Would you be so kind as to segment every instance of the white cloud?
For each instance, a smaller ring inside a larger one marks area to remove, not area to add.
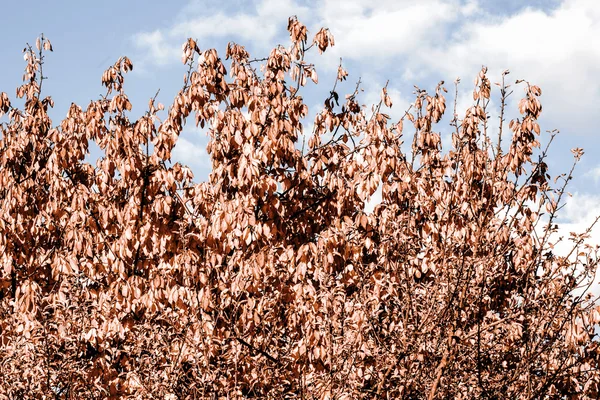
[[[287,19],[292,15],[306,18],[310,11],[306,7],[299,5],[292,0],[262,0],[253,7],[253,11],[247,10],[228,13],[207,7],[201,7],[194,2],[186,7],[187,13],[180,13],[180,20],[168,28],[151,32],[142,32],[133,36],[134,45],[143,53],[149,52],[142,62],[150,64],[162,65],[179,61],[181,53],[181,46],[188,37],[196,39],[201,50],[216,46],[209,39],[224,39],[228,41],[236,40],[242,45],[253,46],[262,50],[273,47],[277,35],[284,32],[287,25]]]
[[[211,167],[211,163],[210,158],[205,149],[204,146],[193,142],[181,136],[180,135],[172,152],[172,161],[181,163],[188,166],[192,171],[197,179],[201,177],[206,176]]]
[[[141,62],[146,63],[153,63],[157,65],[164,65],[179,59],[180,53],[177,49],[171,46],[160,30],[156,30],[152,32],[145,32],[136,34],[133,39],[136,45],[141,48],[145,49],[145,59]]]
[[[371,114],[371,107],[377,105],[381,100],[381,93],[386,83],[385,79],[380,81],[378,76],[371,74],[365,74],[361,79],[361,86],[365,91],[357,97],[359,104],[365,105],[367,108],[366,112],[369,117]],[[380,111],[390,116],[392,123],[396,123],[404,114],[410,105],[409,99],[411,95],[404,93],[394,85],[394,82],[390,81],[387,87],[387,91],[393,106],[389,108],[382,104]]]
[[[600,182],[600,165],[591,169],[584,174],[584,177],[588,177],[593,179],[596,184],[599,182]]]
[[[381,204],[382,200],[382,185],[380,184],[376,190],[366,203],[365,202],[365,207],[364,211],[367,213],[372,213],[374,209],[377,205]]]
[[[564,239],[555,246],[554,253],[561,256],[567,256],[573,248],[574,242],[569,240],[571,232],[579,234],[587,232],[586,231],[600,214],[600,195],[594,195],[582,193],[574,193],[572,198],[568,199],[564,208],[559,211],[559,215],[562,219],[558,223],[559,231],[551,237],[552,242],[561,237]],[[593,246],[600,245],[600,227],[597,223],[590,232],[590,237],[584,242]],[[598,268],[593,284],[590,289],[594,295],[600,295],[600,268]],[[574,259],[575,254],[571,254],[571,259]]]
[[[325,0],[319,11],[320,24],[329,27],[336,38],[336,46],[325,54],[328,68],[336,67],[339,57],[357,62],[357,67],[380,75],[380,81],[397,76],[415,83],[428,79],[450,81],[459,76],[468,84],[484,64],[489,67],[488,75],[493,82],[499,80],[502,70],[509,68],[512,72],[507,81],[511,83],[518,79],[527,79],[543,88],[544,125],[564,131],[593,134],[590,116],[597,112],[600,99],[600,50],[595,38],[600,37],[600,9],[596,0],[566,0],[550,12],[528,6],[513,14],[502,15],[490,13],[475,1],[463,2],[456,0],[432,0],[417,2],[385,0],[376,7],[370,7],[371,2],[362,0]],[[523,89],[518,87],[512,97],[509,110],[516,109],[515,104],[523,95]],[[465,110],[459,106],[460,114]]]
[[[373,2],[368,0],[325,0],[319,9],[321,25],[328,27],[338,39],[329,56],[336,60],[340,57],[367,60],[378,63],[403,55],[411,57],[415,52],[425,51],[437,41],[443,40],[447,33],[445,28],[462,16],[471,14],[476,8],[474,1],[465,3],[458,0],[425,0],[417,2],[411,1],[381,0],[373,7]]]
[[[551,126],[564,130],[591,130],[588,115],[596,110],[600,95],[600,47],[594,42],[600,35],[600,8],[595,0],[565,0],[555,9],[548,11],[527,7],[508,15],[491,14],[477,0],[425,0],[418,2],[403,0],[381,0],[375,7],[370,0],[323,0],[308,7],[295,0],[260,0],[251,4],[251,9],[239,7],[222,11],[192,2],[180,16],[178,21],[165,29],[139,33],[133,39],[136,46],[147,54],[144,61],[160,65],[178,62],[180,47],[187,37],[199,38],[201,48],[215,46],[208,39],[236,40],[244,44],[266,51],[277,43],[287,41],[285,29],[288,16],[296,14],[313,35],[319,26],[327,26],[336,38],[336,45],[318,60],[320,66],[332,70],[336,69],[340,58],[357,62],[353,70],[364,76],[365,70],[378,75],[378,81],[385,82],[386,78],[416,81],[427,79],[452,81],[458,75],[467,83],[477,74],[482,64],[489,65],[492,82],[499,78],[502,69],[511,68],[510,80],[525,78],[541,86],[544,91],[542,99]],[[516,102],[523,92],[519,88],[511,99]]]
[[[584,193],[575,192],[572,197],[567,199],[565,207],[559,211],[559,215],[563,221],[567,221],[566,225],[575,228],[570,230],[579,231],[584,231],[592,223],[596,216],[600,215],[600,195],[595,195]],[[600,244],[600,226],[595,231],[596,242]]]
[[[526,9],[517,14],[502,19],[489,17],[461,26],[455,39],[422,52],[408,62],[428,69],[433,73],[452,76],[461,74],[466,77],[473,76],[483,63],[490,66],[490,79],[498,78],[502,69],[511,68],[513,79],[525,78],[541,86],[544,92],[542,101],[553,125],[560,122],[559,128],[582,129],[590,128],[588,116],[596,111],[600,93],[600,49],[594,38],[600,37],[600,13],[597,1],[581,0],[570,0],[564,2],[559,8],[549,13],[533,9]],[[523,93],[519,89],[512,100],[517,100]]]

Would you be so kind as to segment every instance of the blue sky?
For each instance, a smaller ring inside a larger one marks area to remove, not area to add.
[[[460,76],[459,113],[469,104],[473,79],[483,64],[488,66],[491,82],[499,81],[501,70],[510,69],[510,80],[525,79],[542,87],[543,116],[540,122],[543,130],[560,129],[560,133],[554,143],[549,163],[552,176],[567,171],[572,161],[571,147],[583,147],[586,151],[570,189],[575,194],[563,213],[566,231],[584,228],[593,216],[600,213],[600,93],[600,2],[596,0],[423,0],[419,1],[397,0],[329,0],[317,1],[301,0],[143,1],[139,0],[90,2],[78,1],[31,1],[26,3],[8,2],[3,5],[3,22],[0,26],[1,61],[0,66],[0,90],[8,93],[12,99],[23,72],[24,63],[21,52],[26,42],[33,43],[42,31],[52,42],[55,51],[46,57],[44,91],[55,99],[55,107],[51,115],[57,125],[73,101],[83,107],[104,92],[100,82],[102,72],[120,56],[127,55],[134,63],[134,71],[126,77],[125,89],[134,106],[132,118],[142,114],[149,99],[160,88],[159,101],[168,105],[181,86],[185,69],[180,60],[181,45],[187,37],[196,38],[201,49],[215,48],[223,55],[227,41],[234,41],[246,46],[252,56],[263,57],[277,44],[288,45],[286,28],[288,16],[297,15],[313,35],[322,26],[329,27],[336,40],[336,46],[322,56],[314,55],[321,86],[307,89],[305,97],[313,115],[330,90],[340,57],[349,73],[348,93],[360,76],[363,83],[362,102],[368,105],[378,101],[380,91],[386,81],[394,104],[389,113],[396,119],[413,100],[413,84],[432,91],[439,80],[445,80],[450,96],[455,78]],[[196,180],[204,180],[211,166],[205,152],[206,136],[190,123],[180,138],[173,157],[194,169]],[[510,105],[509,117],[517,117],[516,104],[524,91],[516,86]],[[496,103],[491,104],[492,122],[496,122],[498,93],[494,92]],[[449,133],[448,120],[439,129]]]

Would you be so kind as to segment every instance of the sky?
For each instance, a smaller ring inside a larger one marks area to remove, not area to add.
[[[25,66],[21,53],[26,43],[34,44],[41,32],[52,41],[54,52],[47,55],[44,67],[44,93],[53,97],[55,106],[50,115],[57,125],[73,102],[84,107],[105,92],[101,84],[101,73],[123,55],[129,56],[135,69],[126,76],[125,90],[133,104],[132,119],[144,112],[150,98],[160,89],[158,100],[167,106],[181,87],[185,68],[181,61],[181,46],[188,37],[196,38],[201,49],[216,48],[222,56],[229,40],[244,45],[254,58],[264,57],[278,44],[288,45],[287,19],[294,14],[308,27],[310,37],[321,27],[328,27],[335,38],[335,46],[320,57],[316,51],[310,58],[316,65],[321,85],[306,89],[305,97],[312,116],[316,113],[332,86],[339,61],[350,74],[341,92],[350,93],[359,77],[362,83],[361,103],[369,105],[379,101],[381,89],[389,80],[388,90],[394,104],[388,112],[396,121],[414,99],[414,85],[432,92],[439,81],[444,80],[448,89],[447,104],[452,105],[455,79],[461,77],[457,102],[459,114],[470,104],[474,78],[483,65],[487,66],[491,83],[499,81],[503,70],[510,69],[509,81],[524,79],[542,88],[542,144],[547,141],[549,134],[543,131],[556,129],[560,131],[551,148],[548,164],[552,176],[568,171],[573,160],[571,148],[582,147],[585,151],[569,189],[573,196],[562,211],[561,232],[583,231],[600,211],[600,100],[600,2],[596,0],[378,0],[274,0],[168,1],[142,0],[88,2],[79,0],[48,1],[30,0],[25,7],[20,1],[3,4],[3,22],[0,26],[0,92],[6,91],[13,100]],[[211,165],[205,149],[208,137],[190,123],[179,139],[172,158],[191,167],[198,181],[206,179]],[[518,116],[516,104],[524,93],[522,86],[516,86],[509,102],[508,119]],[[492,123],[497,121],[499,94],[493,85],[490,112]],[[444,143],[448,145],[449,117],[440,126]],[[600,244],[600,228],[593,231],[593,241]]]

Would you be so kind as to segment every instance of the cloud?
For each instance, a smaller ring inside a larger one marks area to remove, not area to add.
[[[287,42],[285,29],[288,16],[295,14],[312,30],[326,25],[336,37],[336,44],[319,61],[319,65],[333,71],[341,58],[355,63],[353,70],[364,76],[364,70],[377,75],[379,83],[398,75],[403,80],[436,82],[442,79],[450,82],[460,75],[466,83],[478,72],[482,64],[489,66],[492,81],[499,79],[502,69],[511,68],[510,80],[526,78],[544,89],[543,104],[549,112],[552,127],[585,131],[590,129],[588,114],[597,109],[597,102],[600,98],[600,47],[593,42],[600,35],[600,10],[596,0],[565,0],[553,9],[541,9],[541,2],[527,3],[538,6],[521,8],[507,7],[517,11],[502,15],[484,0],[425,0],[418,2],[403,0],[381,0],[376,7],[368,0],[324,0],[309,7],[295,0],[261,0],[253,3],[227,2],[217,8],[190,2],[174,24],[163,29],[135,34],[133,40],[145,63],[159,65],[178,62],[181,45],[187,37],[198,38],[201,46],[214,46],[210,39],[235,40],[265,52],[278,42]],[[520,88],[512,98],[516,102],[522,93]]]
[[[568,199],[564,208],[559,211],[560,220],[558,223],[559,230],[551,238],[552,242],[561,237],[564,238],[555,247],[553,251],[556,255],[567,256],[573,248],[574,242],[569,240],[571,232],[579,234],[587,232],[586,231],[600,214],[600,195],[594,195],[583,193],[574,193],[572,198]],[[597,223],[590,232],[590,237],[584,242],[592,246],[600,245],[600,227]],[[595,295],[600,295],[600,267],[596,274],[593,285],[591,287],[591,293]],[[571,260],[577,255],[572,254]]]
[[[591,178],[597,185],[600,181],[600,165],[591,169],[584,174],[584,177]]]
[[[340,57],[353,59],[368,60],[374,64],[373,68],[394,67],[386,62],[401,56],[412,57],[414,53],[425,50],[436,42],[444,40],[448,33],[449,25],[455,22],[461,17],[472,14],[477,8],[476,3],[453,0],[425,0],[418,2],[410,1],[380,0],[375,8],[370,0],[325,0],[319,10],[320,24],[329,28],[338,39],[329,56],[336,60]]]
[[[152,32],[144,32],[136,34],[133,39],[135,43],[139,48],[144,48],[146,56],[144,62],[151,62],[157,65],[164,65],[172,62],[178,59],[179,53],[176,48],[171,47],[164,35],[159,29]]]
[[[363,210],[367,213],[372,213],[374,209],[377,205],[381,204],[382,200],[382,185],[380,184],[376,190],[370,198],[365,204],[365,209]]]
[[[172,152],[172,161],[181,163],[188,166],[194,174],[196,180],[207,176],[211,168],[211,161],[209,156],[206,151],[205,146],[201,144],[195,143],[187,139],[182,134],[178,139],[176,144]],[[201,142],[205,142],[202,139]]]
[[[469,77],[474,75],[483,64],[490,66],[491,81],[500,77],[501,69],[510,68],[512,80],[519,78],[528,79],[541,86],[544,92],[542,101],[547,111],[546,116],[553,125],[563,130],[587,130],[591,128],[588,116],[597,110],[597,103],[600,97],[600,47],[594,44],[594,38],[600,37],[600,14],[596,1],[570,0],[562,3],[560,7],[548,13],[540,10],[529,8],[505,18],[497,18],[484,14],[480,20],[461,25],[455,36],[446,43],[439,43],[406,62],[415,70],[420,64],[421,70],[452,77],[459,75]],[[524,92],[517,90],[512,101],[517,101]]]
[[[468,84],[484,64],[489,67],[489,77],[494,82],[500,79],[501,71],[508,68],[513,72],[508,77],[509,84],[518,79],[527,79],[543,88],[542,102],[545,110],[542,116],[544,125],[564,131],[593,134],[589,116],[596,113],[600,96],[600,49],[594,39],[600,36],[600,10],[596,0],[566,0],[551,9],[542,9],[540,2],[535,3],[538,7],[522,7],[509,14],[491,13],[489,4],[474,1],[430,0],[421,2],[387,1],[375,8],[369,6],[370,2],[359,0],[326,0],[319,10],[321,24],[330,28],[336,38],[336,46],[325,57],[329,68],[336,67],[339,57],[356,63],[355,70],[359,68],[381,76],[380,81],[397,76],[423,85],[423,81],[431,84],[442,79],[450,81],[459,76]],[[523,96],[523,89],[519,87],[510,99],[509,110],[515,109],[515,103]],[[459,107],[460,114],[465,110]]]
[[[245,45],[263,50],[271,48],[278,35],[286,33],[287,19],[292,15],[307,17],[309,9],[290,0],[261,0],[248,9],[244,9],[240,3],[239,8],[226,10],[202,6],[197,2],[192,2],[185,7],[185,12],[180,13],[179,20],[172,25],[164,29],[151,32],[142,32],[135,34],[132,38],[134,45],[142,55],[144,65],[153,65],[163,66],[169,63],[175,63],[180,60],[181,46],[188,37],[197,39],[201,50],[215,46],[213,39],[235,40]]]
[[[572,196],[566,200],[566,203],[563,209],[559,211],[559,215],[562,221],[565,221],[565,225],[576,228],[575,231],[583,231],[589,226],[600,213],[600,195],[594,195],[586,193],[575,192]],[[600,244],[600,226],[599,226],[595,236],[597,238],[596,242]]]

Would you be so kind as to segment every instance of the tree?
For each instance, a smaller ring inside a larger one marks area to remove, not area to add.
[[[358,104],[359,87],[342,100],[336,88],[348,75],[340,65],[336,83],[317,115],[306,145],[300,143],[308,110],[300,93],[310,78],[317,84],[315,66],[304,60],[308,50],[324,51],[335,43],[329,30],[321,29],[309,43],[306,28],[293,16],[289,21],[291,47],[277,46],[264,60],[252,59],[244,47],[230,42],[224,62],[213,48],[204,51],[190,38],[183,48],[183,61],[190,69],[163,122],[157,118],[163,106],[151,98],[146,114],[134,122],[127,117],[131,106],[123,86],[125,73],[134,67],[128,57],[121,58],[101,76],[108,93],[84,108],[73,103],[61,125],[53,126],[47,111],[54,101],[42,95],[44,53],[52,48],[44,36],[25,50],[26,72],[16,95],[25,99],[22,110],[12,105],[7,93],[1,93],[0,110],[9,117],[0,130],[0,398],[300,398],[345,399],[366,398],[598,398],[599,354],[596,330],[600,315],[595,300],[588,292],[598,264],[597,249],[584,244],[589,231],[574,236],[571,254],[553,254],[555,220],[573,172],[558,176],[564,182],[554,188],[546,169],[546,149],[537,154],[541,88],[522,81],[526,95],[518,105],[522,116],[509,122],[512,140],[502,145],[505,103],[510,93],[502,73],[500,135],[490,138],[487,112],[492,88],[484,67],[477,78],[473,104],[460,120],[454,110],[452,147],[444,152],[435,127],[446,110],[443,81],[431,93],[418,89],[414,104],[396,124],[382,111],[392,106],[386,87],[372,114]],[[168,162],[180,132],[193,114],[196,124],[207,129],[212,170],[208,182],[194,183],[190,168]],[[91,141],[104,152],[94,166],[84,161]],[[365,204],[380,186],[383,200],[372,212],[365,212]],[[401,148],[407,121],[412,150],[407,155]],[[576,162],[583,151],[574,149]]]

